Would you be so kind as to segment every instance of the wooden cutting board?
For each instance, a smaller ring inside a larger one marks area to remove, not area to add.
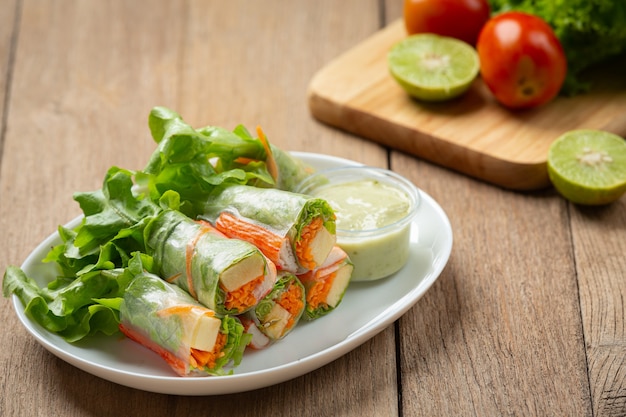
[[[626,137],[626,58],[587,75],[593,86],[589,93],[572,97],[560,97],[540,108],[515,112],[504,108],[497,103],[480,78],[476,79],[469,91],[461,97],[445,103],[429,104],[411,99],[388,74],[386,55],[390,47],[406,35],[402,21],[398,20],[332,61],[315,75],[309,85],[308,102],[312,115],[320,121],[382,144],[442,165],[502,187],[520,190],[540,189],[550,184],[546,169],[547,152],[552,141],[568,130],[583,128],[607,130]]]

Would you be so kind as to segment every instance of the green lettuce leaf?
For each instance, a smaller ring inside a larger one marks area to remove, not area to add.
[[[177,192],[181,197],[180,211],[194,218],[198,213],[198,205],[204,203],[216,187],[237,184],[242,184],[268,188],[293,189],[306,176],[310,174],[312,170],[301,162],[279,148],[269,145],[273,159],[278,168],[277,183],[268,170],[268,153],[261,140],[252,136],[243,125],[239,125],[232,131],[216,126],[208,126],[197,129],[192,128],[175,112],[162,107],[155,107],[151,112],[149,118],[150,131],[158,146],[151,156],[146,166],[137,176],[137,180],[150,196],[153,201],[157,200],[168,190]]]
[[[155,107],[150,114],[148,122],[151,133],[157,145],[144,170],[133,171],[114,166],[107,171],[100,190],[74,193],[74,198],[83,212],[82,222],[75,228],[61,226],[57,229],[62,242],[52,248],[42,262],[56,264],[59,269],[59,276],[43,288],[16,266],[7,267],[3,280],[3,295],[7,297],[14,293],[23,304],[27,315],[45,328],[73,342],[97,332],[111,334],[117,331],[120,298],[131,279],[142,271],[153,272],[155,262],[147,253],[144,232],[148,223],[164,210],[175,210],[192,217],[197,209],[216,187],[228,184],[251,184],[268,187],[277,186],[267,168],[266,160],[268,156],[262,143],[240,125],[233,131],[211,126],[195,129],[186,124],[176,112],[162,107]],[[287,162],[277,162],[293,171],[291,177],[296,179],[297,163],[285,156]]]
[[[93,271],[125,268],[133,252],[145,252],[145,245],[143,239],[143,230],[148,221],[165,208],[178,209],[179,197],[173,192],[165,192],[161,200],[154,202],[141,193],[137,193],[133,178],[133,172],[112,166],[106,174],[102,189],[91,192],[76,193],[74,197],[83,210],[84,217],[80,225],[73,230],[62,226],[57,229],[63,243],[52,248],[42,262],[56,262],[61,269],[61,276],[67,278],[74,278]]]
[[[149,125],[153,138],[158,145],[142,173],[153,177],[150,184],[153,199],[157,198],[166,190],[174,190],[180,193],[182,199],[193,199],[193,193],[207,194],[214,186],[227,182],[238,183],[246,183],[254,179],[273,183],[263,161],[266,157],[262,144],[251,137],[239,135],[222,128],[209,126],[197,130],[188,125],[177,113],[162,107],[156,107],[150,112]],[[249,160],[256,161],[253,165],[248,165]]]
[[[73,240],[73,244],[81,255],[90,253],[105,243],[109,242],[113,239],[128,238],[137,244],[136,250],[143,245],[141,227],[143,221],[160,212],[161,208],[143,194],[137,195],[133,192],[133,172],[112,166],[107,172],[101,189],[91,192],[80,192],[74,194],[74,198],[79,204],[85,217]]]
[[[104,271],[96,271],[82,276],[74,280],[65,280],[57,281],[51,285],[52,289],[45,287],[40,287],[18,267],[10,266],[6,270],[3,280],[3,294],[6,298],[11,294],[15,294],[20,300],[23,305],[26,316],[38,323],[47,330],[58,334],[70,342],[75,342],[85,337],[99,332],[109,335],[118,332],[119,315],[118,311],[103,304],[96,303],[93,298],[115,298],[120,295],[127,284],[120,274],[108,274]]]

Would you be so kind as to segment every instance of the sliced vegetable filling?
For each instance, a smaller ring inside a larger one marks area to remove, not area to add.
[[[316,217],[303,228],[299,240],[296,241],[295,246],[296,254],[299,264],[308,269],[314,269],[323,264],[336,242],[335,236],[328,231],[324,226],[322,217]]]
[[[297,322],[301,315],[304,307],[303,299],[303,291],[298,285],[290,285],[286,291],[282,292],[280,296],[276,301],[269,313],[260,319],[260,323],[265,333],[271,338],[275,340],[281,339]]]
[[[197,222],[176,211],[165,211],[154,219],[146,228],[146,245],[160,274],[170,282],[181,287],[203,304],[221,314],[241,314],[252,307],[270,292],[276,280],[276,267],[252,244],[242,240],[229,238],[205,222]]]
[[[351,278],[354,267],[346,253],[336,245],[325,262],[321,267],[297,276],[299,277],[306,291],[306,317],[309,319],[314,319],[326,314],[334,309],[339,305],[348,286]]]
[[[291,329],[296,323],[298,318],[302,313],[304,307],[303,298],[304,294],[303,287],[294,284],[289,286],[288,290],[282,293],[276,304],[289,313],[288,320],[283,329],[283,333],[285,329]]]
[[[228,316],[222,317],[193,299],[188,293],[176,286],[169,284],[155,275],[144,273],[135,277],[127,288],[120,306],[120,330],[132,340],[152,350],[164,359],[177,374],[183,376],[209,374],[220,375],[228,372],[225,367],[238,365],[250,337],[244,334],[243,326],[238,319]]]
[[[205,204],[200,218],[207,220],[228,237],[242,239],[254,244],[280,269],[298,274],[322,265],[336,243],[335,228],[335,213],[326,200],[281,190],[261,188],[242,185],[230,185],[219,190]]]
[[[270,342],[279,340],[286,336],[296,325],[299,321],[303,314],[305,306],[305,290],[302,284],[294,274],[281,272],[278,279],[271,292],[262,300],[258,304],[255,308],[247,312],[242,318],[247,333],[254,335],[259,332],[269,339],[269,342],[265,343],[265,339],[257,336],[252,339],[257,341],[253,347],[258,348]],[[254,323],[254,328],[250,327],[250,323]]]
[[[219,359],[225,356],[223,349],[226,345],[227,337],[224,333],[219,333],[216,338],[213,348],[211,350],[207,349],[198,349],[191,347],[190,352],[191,356],[190,361],[191,365],[196,368],[200,368],[207,367],[211,369],[215,367]]]

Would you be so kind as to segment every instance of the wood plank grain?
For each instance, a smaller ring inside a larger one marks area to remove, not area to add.
[[[0,183],[1,271],[9,264],[20,264],[36,244],[62,224],[80,213],[71,193],[99,188],[107,168],[114,165],[132,169],[142,168],[154,147],[146,124],[149,109],[156,104],[177,109],[191,125],[212,124],[230,128],[241,122],[250,127],[261,124],[272,142],[285,148],[342,156],[385,167],[388,156],[383,148],[319,124],[311,118],[306,107],[306,87],[311,75],[332,57],[378,30],[378,7],[363,8],[359,0],[337,3],[331,0],[315,2],[315,8],[305,1],[252,3],[245,1],[221,2],[192,1],[174,2],[75,1],[67,0],[24,1],[12,97]],[[20,326],[8,300],[2,300],[0,332],[12,335],[0,341],[2,372],[0,388],[0,414],[8,416],[29,415],[204,415],[207,409],[216,414],[266,416],[280,411],[305,416],[340,415],[397,415],[397,400],[394,335],[392,327],[344,357],[308,375],[280,385],[247,393],[216,397],[178,397],[143,392],[117,385],[80,371],[47,352]],[[341,17],[358,9],[362,15],[348,24]]]
[[[410,98],[389,75],[386,56],[392,45],[406,36],[402,20],[398,19],[382,30],[339,56],[318,72],[312,80],[309,89],[309,105],[314,116],[320,120],[377,142],[437,163],[500,186],[521,190],[544,188],[549,185],[546,169],[547,150],[554,139],[566,131],[579,128],[603,129],[626,136],[626,79],[623,75],[626,70],[626,60],[614,62],[588,75],[594,86],[590,93],[571,97],[559,97],[547,105],[531,110],[513,112],[499,105],[478,76],[469,91],[460,98],[444,103],[424,103]]]
[[[437,283],[399,322],[401,410],[412,416],[450,415],[501,416],[532,415],[592,415],[576,271],[567,203],[552,190],[523,194],[505,191],[461,176],[426,162],[392,152],[391,168],[411,179],[440,203],[451,220],[455,240],[450,261]],[[393,5],[388,7],[388,18],[393,19],[401,16],[401,9]]]
[[[326,153],[376,165],[386,164],[386,152],[376,144],[366,144],[358,138],[348,136],[321,124],[310,117],[307,106],[306,95],[308,83],[315,73],[334,57],[377,31],[379,26],[376,2],[372,0],[359,18],[348,21],[342,18],[360,7],[358,2],[350,1],[338,5],[324,1],[316,3],[315,7],[308,7],[302,2],[288,2],[268,11],[269,5],[234,2],[232,7],[209,5],[202,1],[191,1],[187,13],[192,16],[197,15],[211,17],[210,22],[193,18],[186,27],[188,39],[181,57],[181,77],[180,94],[191,99],[178,101],[177,107],[186,120],[193,125],[214,124],[230,128],[240,123],[252,130],[261,125],[270,140],[285,149]]]
[[[201,20],[192,20],[187,27],[189,41],[183,60],[181,95],[195,99],[180,102],[181,113],[192,124],[208,123],[229,127],[241,123],[251,129],[260,124],[271,141],[285,149],[327,153],[381,166],[386,165],[386,151],[375,145],[356,148],[359,138],[346,138],[340,133],[317,123],[309,117],[305,100],[307,84],[314,72],[333,56],[377,30],[378,17],[373,8],[346,27],[340,17],[357,8],[357,1],[342,2],[320,1],[306,13],[298,13],[304,7],[302,2],[284,2],[274,9],[266,3],[254,3],[237,1],[219,9],[221,17],[207,25]],[[320,416],[333,415],[396,415],[395,358],[393,331],[388,328],[384,333],[343,358],[315,372],[280,385],[248,393],[232,395],[211,403],[224,413],[232,412],[232,403],[239,404],[239,414],[264,416],[276,413],[276,405],[286,415]],[[205,1],[190,2],[189,15],[204,16],[217,13]],[[184,415],[191,410],[201,410],[202,406],[177,397],[176,412]],[[373,351],[379,360],[365,363],[362,358],[373,356]],[[219,44],[205,41],[219,35]],[[303,391],[311,394],[302,397]]]
[[[458,184],[454,175],[422,162],[415,167],[410,163],[406,172],[416,172],[413,179],[441,202],[452,218],[455,244],[451,261],[438,283],[401,321],[401,337],[402,409],[421,415],[568,415],[625,416],[624,329],[624,248],[626,225],[624,205],[626,197],[606,208],[582,208],[564,204],[553,192],[495,198],[491,191],[471,181]],[[533,227],[515,226],[517,238],[508,236],[511,228],[506,225],[495,227],[496,218],[504,212],[514,224],[518,222],[511,212],[513,207],[514,213],[527,212],[523,217],[537,224]],[[489,205],[468,210],[468,204],[459,204],[459,194],[471,207],[489,200]],[[397,169],[408,162],[394,158],[391,165]],[[542,218],[561,219],[555,224],[543,224]],[[586,364],[580,348],[583,341],[589,373],[585,374]],[[531,242],[523,245],[515,243],[522,235]],[[510,262],[532,254],[536,255],[521,262]],[[391,17],[400,15],[397,8],[389,13]],[[551,343],[543,344],[543,338],[551,339]],[[515,290],[501,291],[497,287]],[[575,307],[578,296],[580,308]],[[579,314],[583,321],[577,324]]]
[[[0,250],[3,254],[0,265],[3,272],[8,264],[20,264],[37,243],[80,212],[71,197],[73,192],[98,188],[108,167],[115,164],[130,168],[141,167],[154,146],[145,125],[149,108],[167,94],[167,86],[173,79],[160,76],[159,66],[168,69],[173,45],[168,45],[178,31],[166,35],[161,29],[175,11],[165,2],[158,8],[147,9],[137,2],[130,4],[123,2],[23,1],[19,28],[19,39],[15,59],[0,182]],[[86,415],[86,403],[106,392],[107,383],[100,380],[96,383],[83,382],[82,372],[55,358],[39,345],[18,322],[9,300],[4,299],[0,302],[2,319],[0,326],[2,334],[12,336],[2,339],[0,412],[2,416]],[[105,411],[113,398],[119,398],[122,390],[116,386],[114,395],[103,397],[100,404]],[[132,409],[130,399],[122,406]],[[151,48],[152,42],[160,43],[159,48]],[[146,409],[153,401],[144,401]],[[102,18],[120,15],[119,19]]]
[[[508,192],[468,179],[462,179],[453,172],[401,155],[393,156],[391,168],[411,179],[440,203],[450,218],[455,235],[455,241],[450,262],[434,288],[408,313],[400,319],[401,375],[402,408],[417,416],[446,415],[504,416],[525,415],[591,415],[579,299],[566,203],[556,194],[523,194]]]
[[[10,92],[9,89],[10,83],[14,45],[17,39],[16,16],[19,12],[17,0],[4,0],[1,5],[4,12],[0,16],[0,165],[2,160],[2,152],[4,139],[5,119],[5,103]]]
[[[626,285],[624,285],[626,272],[626,197],[622,197],[619,201],[604,208],[585,208],[574,206],[570,207],[574,251],[581,297],[581,306],[588,361],[590,382],[594,416],[626,416]]]

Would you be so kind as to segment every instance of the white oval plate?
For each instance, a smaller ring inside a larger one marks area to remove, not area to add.
[[[24,307],[17,297],[13,295],[13,305],[21,322],[43,347],[61,359],[91,374],[122,385],[152,392],[179,395],[213,395],[242,392],[269,386],[300,376],[323,366],[354,349],[380,332],[406,312],[435,282],[449,259],[453,237],[449,220],[439,205],[428,195],[420,190],[421,204],[411,234],[411,256],[405,267],[390,277],[375,281],[351,283],[342,302],[335,311],[315,321],[301,323],[284,339],[262,351],[246,351],[242,362],[231,375],[216,377],[178,377],[161,358],[151,351],[121,336],[95,336],[74,344],[68,343],[58,336],[47,331],[24,315]],[[45,264],[41,262],[52,246],[61,242],[59,235],[55,232],[45,240],[31,253],[22,266],[26,274],[42,284],[53,279],[56,272],[54,264]],[[317,169],[358,164],[349,160],[317,154],[292,153]],[[67,224],[71,227],[79,225],[80,217]]]

